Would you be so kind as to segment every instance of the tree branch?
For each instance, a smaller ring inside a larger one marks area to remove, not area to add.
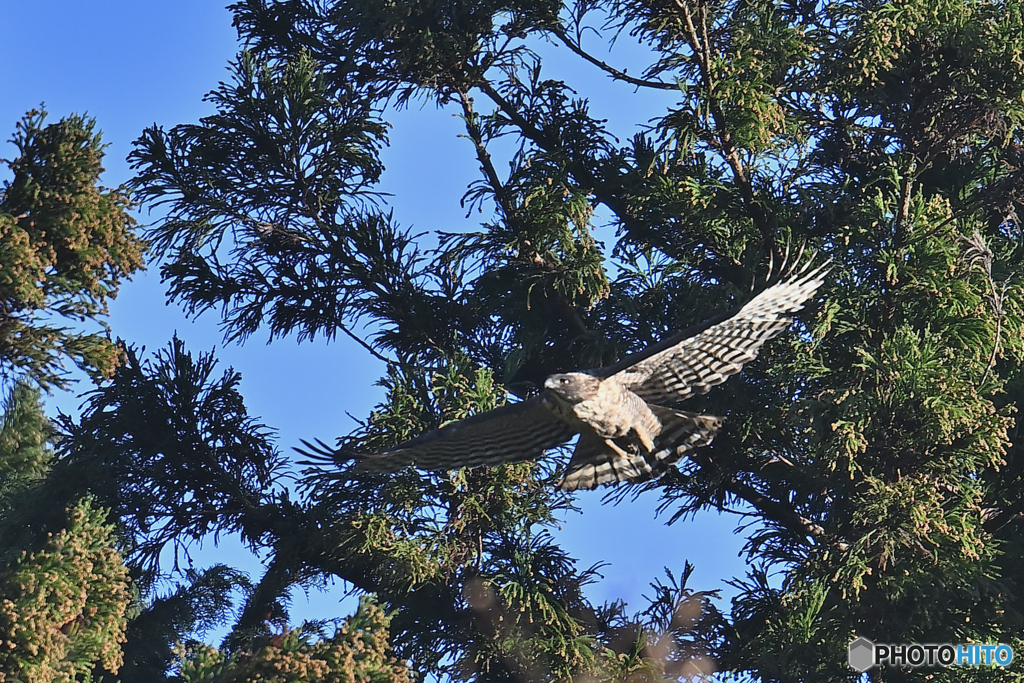
[[[508,221],[511,216],[511,208],[508,202],[507,192],[494,167],[492,159],[486,147],[473,105],[473,101],[466,92],[458,92],[463,110],[463,119],[465,123],[469,139],[473,142],[477,158],[484,174],[494,193],[496,202]]]
[[[567,36],[563,28],[560,26],[552,29],[552,33],[557,37],[573,52],[610,75],[614,79],[624,81],[636,86],[663,90],[678,91],[679,87],[675,84],[661,81],[651,81],[630,76],[625,72],[617,69],[589,54],[582,47]]]
[[[707,8],[702,2],[697,4],[700,29],[696,25],[687,0],[675,0],[675,4],[681,9],[685,22],[689,40],[707,95],[708,108],[714,123],[716,137],[720,152],[731,169],[749,215],[754,222],[766,243],[775,251],[774,237],[775,231],[762,211],[756,206],[753,188],[749,176],[730,133],[724,113],[713,94],[715,84],[711,70],[711,62],[710,39],[707,27]]]
[[[472,99],[465,92],[459,92],[460,98],[463,108],[465,124],[469,138],[473,141],[481,168],[495,194],[495,199],[509,227],[518,234],[516,211],[512,205],[506,188],[499,178],[483,139],[482,133],[477,121]],[[557,301],[563,307],[563,312],[582,335],[587,335],[590,331],[580,316],[576,307],[561,293],[555,292]],[[527,259],[550,270],[551,264],[531,245],[531,254]],[[537,131],[538,137],[542,133]]]
[[[377,351],[368,343],[348,329],[347,325],[338,324],[338,328],[345,334],[360,345],[373,356],[386,364],[390,364],[394,362],[393,360],[388,358]]]
[[[730,476],[724,486],[725,490],[750,504],[765,517],[778,523],[789,530],[802,536],[808,536],[834,546],[843,551],[848,550],[848,545],[827,532],[824,528],[783,504],[764,495],[748,484],[739,480],[734,476]]]
[[[558,151],[558,145],[545,132],[534,125],[528,120],[486,80],[482,80],[475,85],[487,95],[521,132],[529,140],[545,151],[550,152]],[[603,181],[591,170],[577,160],[569,160],[569,172],[596,197],[597,201],[608,207],[625,223],[633,220],[623,200],[614,193],[606,191]]]
[[[722,472],[721,468],[714,465],[707,455],[695,451],[688,453],[689,458],[703,469],[712,474],[717,470],[724,475],[721,486],[727,492],[748,503],[763,517],[778,524],[796,535],[803,537],[810,537],[820,542],[834,547],[843,552],[849,548],[848,544],[826,530],[818,524],[800,514],[788,506],[763,494],[749,484],[740,480],[735,474]]]

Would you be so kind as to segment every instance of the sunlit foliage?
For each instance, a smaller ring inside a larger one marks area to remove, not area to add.
[[[415,679],[405,664],[389,654],[387,634],[389,620],[378,606],[365,598],[356,613],[344,621],[329,638],[294,630],[268,636],[228,654],[213,647],[198,645],[181,652],[177,672],[184,683],[254,683],[261,680],[270,683],[304,683],[310,681],[321,681],[325,683],[412,683]]]
[[[119,352],[103,333],[84,333],[74,326],[55,325],[63,318],[68,323],[95,321],[106,314],[108,299],[115,297],[120,283],[143,265],[144,243],[133,233],[134,219],[128,214],[129,202],[123,190],[99,187],[103,147],[93,121],[74,115],[52,124],[45,124],[45,112],[31,111],[19,122],[13,140],[19,156],[5,162],[14,176],[0,188],[0,378],[9,379],[24,373],[44,387],[67,385],[64,357],[96,377],[108,377],[119,362]]]

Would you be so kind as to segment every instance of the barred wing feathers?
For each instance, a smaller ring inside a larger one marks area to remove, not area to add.
[[[743,365],[756,357],[763,344],[783,331],[792,321],[790,315],[802,309],[820,286],[828,263],[809,271],[807,266],[780,282],[767,288],[729,317],[657,353],[632,364],[612,375],[626,387],[650,403],[677,403],[695,394],[702,394],[740,371]]]
[[[394,472],[411,465],[428,470],[444,470],[538,459],[546,451],[568,441],[577,431],[545,406],[545,402],[552,401],[547,391],[531,399],[511,404],[461,420],[413,439],[390,451],[372,455],[359,455],[358,469],[379,472]]]

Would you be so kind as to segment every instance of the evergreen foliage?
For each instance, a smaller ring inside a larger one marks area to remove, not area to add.
[[[273,683],[302,683],[308,681],[322,681],[326,683],[411,683],[415,680],[404,664],[388,654],[387,631],[389,620],[380,608],[368,599],[363,599],[356,613],[344,620],[331,638],[312,639],[314,635],[295,629],[261,639],[248,647],[235,650],[229,654],[208,646],[196,646],[182,653],[179,674],[184,683],[236,683],[262,681]]]
[[[127,571],[116,550],[114,529],[105,522],[105,511],[93,508],[87,497],[69,510],[66,528],[48,537],[40,550],[22,554],[13,565],[5,568],[0,579],[0,633],[4,634],[0,654],[0,681],[29,681],[43,683],[72,680],[89,673],[96,665],[115,673],[123,662],[120,643],[124,641],[125,617],[131,594]]]
[[[365,348],[389,362],[386,399],[342,447],[373,452],[530,391],[553,372],[605,364],[741,300],[787,244],[806,243],[834,262],[822,299],[739,376],[687,407],[729,416],[720,436],[659,481],[612,491],[612,497],[657,496],[676,522],[702,510],[740,511],[754,521],[747,548],[749,567],[728,610],[688,584],[689,567],[655,584],[650,607],[630,615],[622,604],[592,606],[582,588],[598,574],[578,566],[546,533],[572,499],[551,489],[559,459],[450,473],[365,474],[345,463],[309,469],[290,491],[267,428],[247,416],[232,372],[215,379],[212,356],[191,357],[179,341],[149,362],[130,352],[110,383],[94,392],[81,420],[66,420],[50,486],[89,489],[137,544],[127,561],[158,576],[160,548],[215,533],[235,532],[267,558],[267,573],[249,589],[224,652],[194,647],[178,665],[188,680],[254,679],[268,658],[293,681],[353,673],[395,681],[407,676],[380,640],[386,629],[396,653],[421,674],[472,681],[675,680],[718,671],[764,681],[844,681],[859,678],[846,665],[846,645],[859,634],[880,642],[1005,642],[1024,652],[1021,585],[1024,470],[1016,413],[1024,394],[1023,233],[1018,215],[1024,181],[1024,4],[952,0],[825,3],[663,0],[449,2],[418,0],[242,0],[231,7],[246,49],[211,100],[218,112],[196,124],[146,130],[132,156],[139,199],[169,212],[150,234],[172,293],[192,314],[219,309],[228,337],[348,334],[370,322]],[[375,193],[390,107],[423,101],[457,110],[481,172],[464,201],[487,215],[485,224],[441,236],[437,250],[426,253]],[[371,656],[340,665],[349,635],[312,641],[284,628],[289,590],[336,579],[376,598],[352,618],[373,625]],[[553,47],[618,82],[665,94],[665,109],[638,114],[638,133],[620,140],[591,110],[587,95],[546,74]],[[1019,662],[1010,669],[883,670],[877,680],[1023,680]],[[610,64],[595,48],[630,37],[651,50],[643,67]],[[612,244],[593,237],[603,214],[617,230]]]
[[[223,625],[231,617],[238,595],[252,589],[246,574],[220,564],[202,571],[180,570],[177,562],[192,542],[237,532],[252,549],[262,549],[268,538],[268,526],[289,507],[287,495],[277,484],[282,462],[264,426],[248,416],[238,392],[239,374],[230,369],[218,375],[212,353],[193,357],[176,338],[151,359],[141,360],[134,349],[124,349],[125,363],[117,369],[111,381],[88,395],[84,415],[78,422],[65,415],[59,421],[61,436],[54,468],[25,509],[39,513],[41,500],[73,497],[87,491],[109,508],[129,546],[126,559],[138,589],[134,614],[127,627],[123,669],[116,681],[158,681],[166,678],[178,644],[198,645],[194,637]],[[160,567],[160,558],[174,557],[173,567]],[[163,593],[170,579],[175,587]]]
[[[97,508],[89,496],[81,497],[64,507],[60,501],[51,499],[44,517],[54,521],[50,527],[38,523],[40,516],[18,515],[32,492],[40,486],[49,472],[52,454],[48,442],[53,430],[44,414],[38,390],[21,381],[9,392],[0,421],[0,604],[0,680],[43,682],[72,680],[89,675],[95,666],[116,673],[121,663],[127,613],[132,593],[126,568],[117,550],[117,535],[104,510]]]
[[[44,413],[39,390],[24,382],[17,382],[12,386],[3,403],[4,411],[0,419],[0,511],[7,512],[16,494],[41,480],[48,473],[52,454],[48,442],[53,430]]]
[[[51,486],[88,490],[112,510],[134,545],[133,555],[142,567],[152,567],[165,547],[181,548],[212,533],[240,532],[244,541],[256,548],[265,532],[266,507],[284,496],[276,486],[283,461],[270,440],[270,431],[248,415],[237,387],[242,377],[231,368],[216,376],[216,361],[210,353],[193,357],[177,337],[151,360],[141,360],[132,348],[125,351],[126,360],[109,383],[88,393],[83,416],[77,423],[64,415],[60,421],[62,436],[57,467],[47,483]]]
[[[68,385],[62,358],[68,358],[96,378],[109,376],[119,360],[117,349],[105,335],[54,325],[54,316],[76,323],[95,320],[106,314],[107,299],[115,297],[120,283],[143,265],[144,243],[131,232],[136,221],[127,213],[130,204],[123,190],[99,187],[103,149],[94,121],[74,115],[45,126],[46,112],[32,110],[18,123],[13,142],[19,150],[18,158],[5,161],[14,177],[0,188],[0,377],[8,381],[24,373],[45,388]]]

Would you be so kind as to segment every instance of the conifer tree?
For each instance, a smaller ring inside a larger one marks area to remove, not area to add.
[[[43,412],[39,390],[24,382],[17,382],[10,389],[3,404],[4,411],[0,421],[0,490],[0,510],[8,512],[15,496],[44,478],[51,464],[52,452],[48,442],[53,432],[53,428]]]

